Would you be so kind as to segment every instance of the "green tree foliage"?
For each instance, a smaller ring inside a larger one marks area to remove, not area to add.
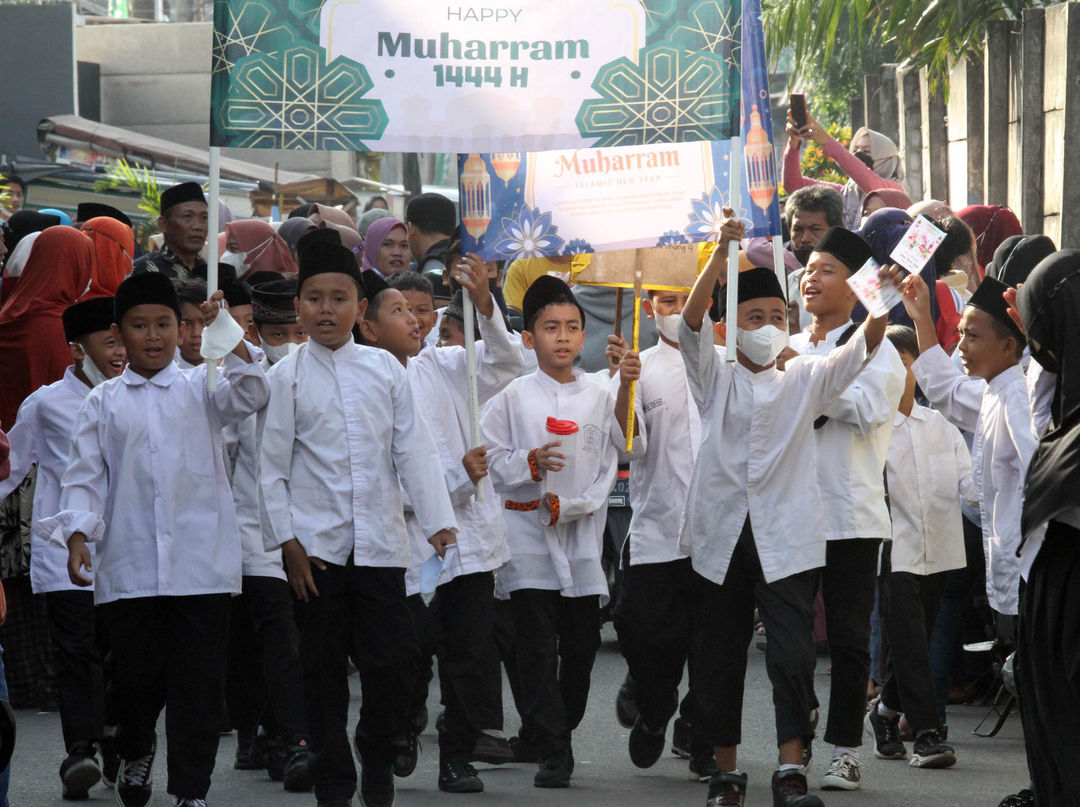
[[[824,153],[815,141],[809,140],[801,160],[801,169],[804,177],[844,184],[848,179]],[[852,136],[852,129],[848,126],[842,126],[834,123],[828,125],[828,133],[845,148],[849,146]]]
[[[139,209],[146,213],[149,221],[155,221],[160,214],[160,200],[161,190],[155,173],[152,169],[131,165],[126,159],[120,158],[111,165],[104,179],[95,182],[95,190],[100,193],[120,186],[124,186],[140,195]]]

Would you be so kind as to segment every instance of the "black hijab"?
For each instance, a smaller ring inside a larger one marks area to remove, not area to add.
[[[1036,266],[1018,293],[1018,307],[1027,335],[1032,355],[1046,371],[1057,375],[1051,409],[1051,421],[1032,458],[1025,482],[1025,500],[1022,518],[1022,535],[1027,536],[1034,529],[1078,505],[1080,498],[1080,250],[1067,249],[1053,253]]]
[[[41,231],[49,227],[61,224],[60,217],[31,210],[20,210],[13,214],[8,220],[4,228],[3,238],[9,254],[13,251],[18,242],[31,233]]]

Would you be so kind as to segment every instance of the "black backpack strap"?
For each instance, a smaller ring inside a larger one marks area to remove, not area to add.
[[[860,326],[858,323],[852,323],[842,333],[838,339],[835,347],[839,347],[847,343],[854,335]],[[813,428],[816,430],[821,429],[827,423],[829,419],[827,415],[821,415],[814,421]]]

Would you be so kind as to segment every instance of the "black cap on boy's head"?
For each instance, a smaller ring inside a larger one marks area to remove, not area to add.
[[[119,326],[122,325],[124,313],[132,307],[148,304],[164,306],[174,310],[178,324],[182,319],[178,297],[172,281],[166,276],[157,271],[131,275],[123,281],[118,288],[114,299],[114,315],[113,322]]]
[[[114,321],[114,297],[99,297],[78,302],[65,309],[62,315],[62,319],[66,341],[75,342],[85,335],[91,333],[108,330]]]
[[[856,272],[874,255],[866,241],[859,235],[847,229],[840,227],[833,227],[827,230],[813,250],[815,252],[830,254],[846,266],[851,274]]]
[[[990,315],[993,319],[1005,327],[1008,334],[1016,338],[1021,346],[1025,345],[1026,341],[1020,329],[1008,314],[1008,305],[1003,295],[1010,287],[995,278],[989,276],[984,278],[968,302],[969,306],[979,309]]]
[[[308,243],[299,253],[298,295],[306,280],[318,274],[333,273],[348,275],[357,284],[359,298],[364,296],[364,282],[357,266],[353,252],[339,242],[335,244],[332,240],[320,239]]]
[[[185,182],[170,187],[162,192],[160,202],[160,212],[164,216],[171,207],[186,202],[201,202],[206,205],[206,199],[201,187],[197,182]]]
[[[786,302],[786,296],[773,269],[765,267],[755,267],[738,273],[737,302],[741,304],[753,299],[764,298],[777,298]],[[714,291],[710,316],[714,322],[718,322],[723,318],[726,311],[727,285],[725,284]]]
[[[297,281],[283,278],[278,280],[254,286],[252,292],[253,319],[256,324],[290,324],[297,320],[294,302],[297,292]]]
[[[340,245],[342,244],[340,233],[335,229],[327,227],[328,228],[316,228],[308,231],[298,239],[296,246],[296,252],[299,257],[309,246],[318,243],[330,243]]]
[[[585,324],[585,314],[584,310],[565,281],[552,275],[542,275],[533,282],[524,294],[522,304],[523,319],[526,331],[533,327],[537,315],[547,306],[559,304],[568,304],[576,306],[580,314],[583,328]]]

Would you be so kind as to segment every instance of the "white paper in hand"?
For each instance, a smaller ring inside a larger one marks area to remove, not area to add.
[[[902,302],[902,296],[898,288],[891,284],[883,286],[879,279],[880,266],[872,257],[854,274],[846,280],[859,299],[873,317],[883,316],[896,305]]]
[[[200,354],[206,359],[214,361],[222,358],[231,352],[243,338],[244,330],[226,310],[221,310],[210,325],[203,330]]]
[[[891,253],[890,258],[905,269],[914,274],[919,273],[937,250],[945,237],[945,233],[924,216],[920,215],[916,217],[914,221]]]

